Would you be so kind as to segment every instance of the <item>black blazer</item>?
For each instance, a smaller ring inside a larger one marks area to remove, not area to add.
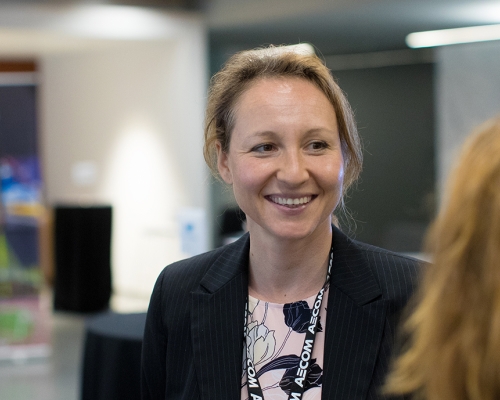
[[[248,291],[249,234],[245,235],[236,242],[201,255],[174,263],[163,270],[154,288],[148,312],[143,343],[142,364],[142,400],[183,399],[239,400],[241,395],[241,379],[243,364],[243,331],[245,303]],[[417,260],[351,240],[334,227],[333,238],[333,263],[326,318],[322,394],[322,399],[381,399],[378,391],[386,373],[395,337],[395,329],[401,312],[416,283],[419,266]]]

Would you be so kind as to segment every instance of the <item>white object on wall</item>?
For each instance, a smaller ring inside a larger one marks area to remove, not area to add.
[[[181,242],[181,251],[187,255],[192,256],[206,252],[208,248],[206,216],[206,211],[201,208],[190,208],[186,207],[180,209],[178,218]]]
[[[73,164],[71,170],[71,175],[73,184],[77,186],[92,186],[97,182],[97,178],[98,172],[96,163],[92,161],[80,161]]]

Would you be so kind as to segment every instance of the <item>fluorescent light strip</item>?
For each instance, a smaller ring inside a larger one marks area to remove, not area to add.
[[[412,48],[417,48],[441,46],[464,43],[468,43],[484,41],[500,40],[500,24],[494,25],[487,25],[461,28],[430,31],[417,32],[407,35],[406,40],[407,45]]]

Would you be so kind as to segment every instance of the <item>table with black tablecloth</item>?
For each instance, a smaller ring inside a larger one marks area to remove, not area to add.
[[[142,342],[146,313],[122,314],[109,312],[101,314],[88,319],[86,325],[86,330],[83,359],[81,388],[82,400],[136,400],[140,399],[140,365]]]

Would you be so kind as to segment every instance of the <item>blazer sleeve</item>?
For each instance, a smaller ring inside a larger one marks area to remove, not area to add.
[[[168,335],[167,329],[164,323],[163,312],[163,301],[162,290],[164,278],[164,272],[162,272],[158,278],[152,293],[147,315],[142,347],[141,376],[141,396],[142,400],[156,400],[165,399],[166,377],[166,362],[165,358]]]

